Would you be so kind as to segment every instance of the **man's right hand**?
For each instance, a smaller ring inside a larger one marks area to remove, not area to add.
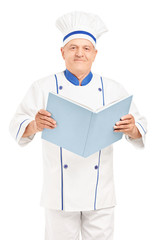
[[[44,128],[53,129],[56,127],[56,122],[52,117],[51,119],[51,114],[47,111],[43,109],[42,109],[38,111],[35,117],[35,120],[31,121],[26,128],[24,133],[22,137],[24,137],[22,138],[28,137],[38,132],[43,130]]]
[[[36,126],[38,131],[42,131],[45,128],[52,129],[56,127],[56,122],[52,117],[51,119],[51,114],[47,111],[43,109],[42,109],[40,110],[39,110],[35,117]]]

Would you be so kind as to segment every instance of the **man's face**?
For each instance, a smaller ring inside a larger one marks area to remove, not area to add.
[[[93,45],[89,40],[85,39],[74,39],[70,41],[63,47],[61,49],[62,56],[65,61],[66,68],[74,74],[79,73],[85,73],[90,71],[91,69],[92,64],[96,56],[97,52],[97,51]]]

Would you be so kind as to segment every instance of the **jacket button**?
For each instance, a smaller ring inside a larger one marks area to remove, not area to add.
[[[102,89],[100,88],[97,89],[100,91],[102,91]]]
[[[62,90],[63,86],[59,86],[59,89]]]
[[[65,169],[69,167],[68,166],[66,163],[64,166]]]
[[[98,168],[97,164],[94,168],[97,169],[98,169]]]

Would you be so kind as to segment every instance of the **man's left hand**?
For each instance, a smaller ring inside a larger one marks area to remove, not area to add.
[[[129,115],[126,115],[122,117],[121,117],[120,121],[115,124],[114,128],[114,132],[122,132],[130,137],[134,139],[141,138],[141,135],[138,129],[135,124],[135,120],[133,116],[131,114],[127,114]]]

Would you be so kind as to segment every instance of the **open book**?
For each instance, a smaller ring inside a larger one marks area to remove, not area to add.
[[[132,95],[126,98],[116,102],[108,106],[104,106],[94,111],[86,106],[80,104],[60,95],[50,92],[48,97],[48,101],[46,110],[51,113],[57,124],[57,127],[53,129],[44,129],[42,132],[42,139],[46,140],[81,156],[87,157],[96,152],[108,146],[122,138],[123,133],[115,133],[113,128],[116,122],[119,121],[122,116],[128,114],[130,106],[132,99]]]

